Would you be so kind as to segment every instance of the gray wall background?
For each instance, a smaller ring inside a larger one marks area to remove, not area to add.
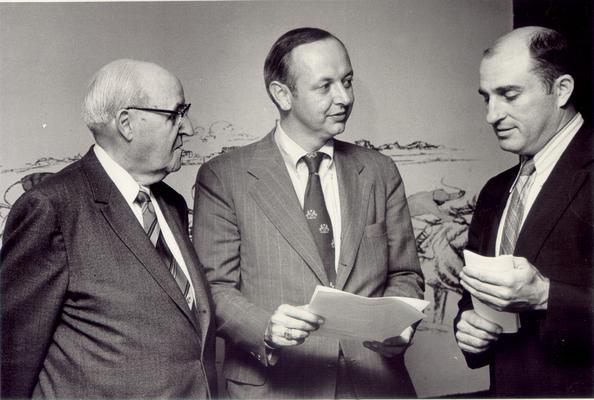
[[[398,141],[403,145],[420,139],[466,155],[461,162],[402,163],[401,168],[408,195],[441,187],[444,180],[474,196],[489,177],[514,163],[514,158],[499,151],[496,139],[484,120],[484,105],[477,93],[479,63],[483,49],[512,27],[512,0],[367,0],[363,1],[321,1],[70,3],[0,3],[0,192],[5,192],[26,169],[46,163],[55,170],[69,157],[86,153],[93,140],[80,118],[79,110],[87,83],[94,72],[109,61],[123,57],[154,61],[175,73],[183,83],[197,134],[184,148],[206,157],[224,146],[243,145],[265,135],[273,126],[278,113],[266,95],[262,75],[263,61],[272,43],[285,31],[300,26],[317,26],[333,32],[347,45],[355,72],[355,108],[342,139],[352,141],[365,138],[376,144]],[[419,395],[424,397],[483,390],[489,385],[485,370],[469,371],[452,339],[451,320],[456,298],[449,298],[444,322],[419,331],[406,359]],[[198,165],[185,165],[180,172],[166,179],[192,203],[192,187]],[[10,192],[5,200],[10,204],[18,194]]]

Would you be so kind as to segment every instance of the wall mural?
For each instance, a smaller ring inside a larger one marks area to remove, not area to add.
[[[414,192],[407,197],[416,239],[418,253],[426,279],[426,299],[432,303],[426,312],[427,317],[418,329],[443,334],[452,330],[451,318],[446,318],[447,305],[456,301],[462,291],[457,277],[463,265],[462,250],[466,244],[468,228],[476,200],[475,195],[448,183],[448,178],[440,176],[440,187]],[[193,181],[197,170],[204,162],[218,155],[255,141],[259,137],[237,130],[231,122],[220,120],[206,126],[196,126],[194,130],[195,136],[186,144],[182,156],[182,170],[176,174],[182,174]],[[404,166],[409,170],[422,169],[432,165],[432,171],[445,171],[443,164],[473,162],[473,158],[465,156],[463,151],[439,144],[417,141],[407,144],[397,142],[375,144],[366,138],[354,141],[357,145],[376,150],[391,157],[402,172]],[[0,239],[9,210],[19,196],[65,166],[81,158],[81,153],[70,157],[56,158],[48,156],[23,165],[9,168],[0,165],[0,192],[4,194],[0,200]],[[193,192],[192,188],[184,194],[191,206]],[[407,183],[407,175],[403,174],[403,180]],[[189,210],[190,218],[193,210]]]

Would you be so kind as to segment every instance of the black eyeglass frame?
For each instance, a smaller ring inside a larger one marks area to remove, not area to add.
[[[150,108],[130,106],[125,108],[125,110],[138,110],[142,111],[155,112],[166,113],[172,115],[176,115],[179,117],[179,121],[181,121],[186,115],[190,108],[191,104],[192,103],[188,103],[183,105],[181,110],[179,111],[163,109],[155,108]]]

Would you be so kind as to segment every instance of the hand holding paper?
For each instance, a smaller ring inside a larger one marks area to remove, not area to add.
[[[403,354],[406,349],[412,344],[412,338],[415,332],[414,326],[410,326],[404,330],[401,335],[385,339],[383,342],[373,341],[367,341],[363,342],[364,347],[376,352],[387,358],[395,357],[395,356]]]
[[[399,336],[410,325],[424,318],[422,311],[429,303],[420,299],[394,296],[386,297],[369,298],[318,285],[308,306],[309,311],[324,318],[325,322],[315,333],[321,335],[339,338],[382,342],[386,339]]]
[[[496,257],[488,257],[482,256],[464,249],[465,266],[460,274],[462,286],[472,295],[472,300],[474,309],[479,316],[502,327],[504,333],[516,333],[519,327],[519,317],[516,313],[505,312],[495,308],[492,302],[493,296],[488,292],[497,287],[493,282],[500,281],[502,277],[510,275],[513,268],[513,256],[507,255]]]
[[[461,273],[461,282],[464,288],[470,292],[473,297],[473,303],[479,315],[498,323],[504,321],[495,321],[489,317],[496,315],[503,317],[504,313],[492,314],[496,311],[511,313],[531,310],[546,309],[548,300],[549,282],[539,271],[524,258],[508,255],[496,257],[484,257],[465,250],[464,253],[466,264]],[[477,308],[476,299],[485,305],[492,311],[489,316],[485,315],[486,310],[480,304]],[[506,324],[503,332],[514,332],[518,329],[510,330],[510,326]],[[512,318],[508,316],[507,321]]]

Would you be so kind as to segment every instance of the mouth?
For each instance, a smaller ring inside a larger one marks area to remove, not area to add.
[[[495,127],[494,130],[497,136],[502,137],[509,136],[515,128],[516,127]]]
[[[335,113],[328,116],[338,122],[340,122],[346,120],[347,116],[347,113],[345,112],[341,112],[339,113]]]

